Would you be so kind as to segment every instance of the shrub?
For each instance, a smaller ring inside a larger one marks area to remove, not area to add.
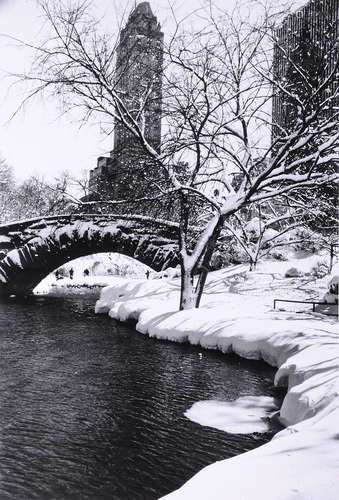
[[[317,278],[322,278],[328,274],[329,274],[329,267],[326,262],[322,261],[318,261],[316,265],[312,267],[311,272],[312,276],[316,277]]]

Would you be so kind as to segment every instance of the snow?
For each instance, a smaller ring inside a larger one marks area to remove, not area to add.
[[[328,285],[329,291],[333,293],[338,293],[339,277],[339,263],[338,263],[334,265],[331,273],[330,278]]]
[[[339,265],[337,262],[333,267],[328,284],[328,288],[323,298],[323,301],[329,304],[338,304],[339,281]]]
[[[262,237],[262,242],[265,242],[277,237],[279,235],[278,231],[274,230],[275,229],[265,227],[265,224],[267,227],[267,222],[265,223],[261,223],[258,217],[253,217],[251,220],[246,223],[245,227],[245,231],[250,234],[251,238],[256,239],[258,239],[262,231],[264,230],[264,233]]]
[[[277,410],[275,403],[273,398],[265,396],[245,396],[231,402],[217,401],[211,400],[194,403],[192,407],[185,412],[185,416],[191,420],[201,425],[215,428],[229,433],[240,434],[247,434],[255,432],[263,433],[269,430],[268,420]]]
[[[22,268],[22,263],[20,254],[20,250],[15,249],[10,251],[9,251],[6,256],[3,260],[11,265],[15,265],[21,268]]]
[[[153,271],[150,274],[150,278],[153,279],[171,279],[175,278],[180,277],[181,272],[180,270],[180,266],[176,266],[178,267],[169,267],[165,269],[167,270],[157,272]]]
[[[259,264],[257,272],[248,273],[247,266],[240,265],[210,273],[200,310],[178,311],[180,280],[162,280],[134,281],[119,278],[113,285],[102,290],[100,299],[96,305],[96,312],[108,312],[112,318],[125,321],[131,318],[137,320],[136,330],[155,338],[190,343],[211,349],[218,349],[225,353],[232,352],[249,359],[262,359],[276,367],[275,384],[288,389],[280,411],[280,420],[287,427],[277,434],[272,441],[256,449],[233,458],[221,461],[204,468],[178,490],[165,496],[166,500],[188,500],[223,499],[298,500],[333,500],[337,498],[337,469],[339,462],[338,432],[339,410],[338,363],[339,349],[337,327],[334,317],[309,312],[273,311],[273,298],[321,299],[321,295],[327,288],[328,278],[320,280],[310,277],[312,268],[322,257],[317,254],[287,262],[266,262]],[[242,400],[230,404],[218,402],[198,402],[187,410],[186,415],[204,425],[213,425],[235,430],[240,416],[244,421],[243,431],[250,431],[267,410],[259,405],[252,422],[248,422],[247,408],[241,412]],[[284,278],[285,270],[295,266],[309,277]]]
[[[0,235],[0,243],[2,244],[7,243],[11,243],[11,238],[7,236],[3,235]]]

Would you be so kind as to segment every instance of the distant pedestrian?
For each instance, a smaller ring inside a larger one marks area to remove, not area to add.
[[[69,276],[71,280],[73,279],[74,271],[72,267],[69,272]]]
[[[60,277],[58,269],[57,271],[56,269],[55,274],[56,279],[57,281]]]
[[[86,276],[84,277],[89,276],[89,270],[87,269],[86,268],[83,272],[83,275]]]
[[[149,269],[148,271],[147,269],[146,274],[147,279],[149,279],[150,273]]]

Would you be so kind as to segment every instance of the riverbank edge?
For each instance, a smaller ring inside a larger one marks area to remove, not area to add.
[[[246,359],[262,359],[277,368],[274,385],[288,387],[280,412],[282,422],[287,426],[268,443],[252,451],[216,463],[204,468],[178,490],[165,496],[162,500],[225,499],[259,500],[320,499],[334,500],[337,496],[335,464],[339,459],[336,424],[339,420],[338,368],[333,349],[338,349],[334,322],[322,317],[267,312],[264,318],[249,313],[251,300],[246,296],[246,313],[239,318],[239,311],[225,310],[225,306],[211,305],[211,300],[199,310],[177,312],[177,292],[169,282],[133,282],[123,279],[101,291],[101,296],[96,305],[96,313],[108,313],[111,317],[121,321],[132,319],[137,321],[136,330],[151,337],[181,342],[186,341],[204,348],[217,349],[224,353],[233,352]],[[230,296],[224,293],[223,301],[229,302]],[[254,491],[258,491],[258,496],[254,496]]]

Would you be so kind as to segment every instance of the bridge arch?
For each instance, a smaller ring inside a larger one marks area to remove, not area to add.
[[[158,271],[178,264],[177,247],[177,225],[142,216],[129,217],[110,215],[90,215],[86,214],[33,219],[26,221],[21,221],[0,226],[0,295],[26,295],[32,292],[36,285],[55,269],[74,259],[100,252],[116,252],[133,258]]]

